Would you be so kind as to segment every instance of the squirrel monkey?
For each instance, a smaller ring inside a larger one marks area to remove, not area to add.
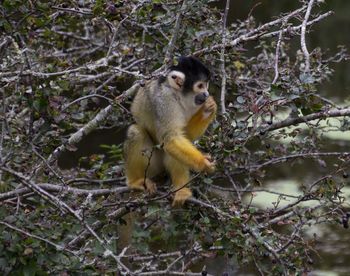
[[[177,65],[170,67],[166,75],[150,81],[138,90],[131,106],[131,111],[136,123],[129,127],[124,147],[127,184],[131,189],[146,190],[150,193],[156,192],[156,185],[151,179],[165,170],[169,173],[175,193],[173,205],[182,205],[192,194],[191,190],[184,186],[190,181],[190,170],[201,172],[213,172],[215,168],[214,162],[212,162],[210,156],[199,151],[192,142],[201,136],[215,117],[217,106],[212,96],[209,96],[208,89],[210,74],[209,70],[197,59],[193,57],[181,57]],[[162,147],[154,147],[158,144]]]

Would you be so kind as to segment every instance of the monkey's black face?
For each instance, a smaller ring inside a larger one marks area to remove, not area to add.
[[[194,57],[188,56],[190,57],[180,57],[178,60],[178,64],[170,67],[170,71],[178,71],[183,73],[185,77],[184,80],[183,87],[182,87],[184,92],[188,92],[193,91],[194,86],[196,82],[200,81],[205,82],[205,83],[209,81],[210,77],[210,72],[208,69],[201,61]]]
[[[183,105],[187,107],[190,111],[194,108],[200,108],[201,105],[205,103],[205,102],[209,96],[208,87],[209,89],[210,72],[205,65],[204,65],[197,59],[193,57],[181,57],[178,64],[169,68],[168,81],[169,85],[177,91],[181,92],[183,97]]]
[[[194,93],[194,101],[195,105],[202,105],[206,100],[209,96],[208,87],[209,89],[209,82],[206,80],[201,80],[194,82],[192,90]]]
[[[207,92],[202,92],[204,93],[197,94],[195,97],[195,104],[198,105],[202,105],[206,100],[209,97],[209,93]]]

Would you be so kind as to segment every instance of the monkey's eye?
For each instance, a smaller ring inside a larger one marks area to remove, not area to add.
[[[201,83],[197,86],[199,89],[203,89],[204,87],[205,86]]]
[[[172,75],[171,78],[175,80],[177,77],[176,75]]]

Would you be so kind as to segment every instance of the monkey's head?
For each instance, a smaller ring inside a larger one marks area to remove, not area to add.
[[[209,96],[208,90],[210,77],[210,72],[206,66],[202,62],[197,59],[193,57],[180,57],[177,65],[172,66],[169,68],[170,70],[167,76],[167,80],[170,86],[181,93],[186,102],[190,105],[199,106],[203,104]]]

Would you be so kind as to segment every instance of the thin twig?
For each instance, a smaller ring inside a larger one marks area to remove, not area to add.
[[[275,164],[282,163],[280,162],[285,162],[288,160],[298,158],[311,158],[325,156],[323,157],[340,156],[350,156],[350,152],[308,152],[304,153],[301,153],[283,156],[281,157],[275,158],[261,164],[257,164],[249,168],[250,172],[259,170],[263,167],[269,166]]]
[[[52,9],[56,9],[62,11],[72,13],[76,13],[84,15],[88,15],[90,16],[94,14],[90,11],[92,10],[86,9],[87,10],[74,8],[65,8],[56,6],[52,6]]]
[[[307,26],[310,26],[320,21],[329,16],[334,14],[334,12],[333,11],[329,11],[325,13],[320,15],[307,23]],[[288,34],[295,34],[300,30],[302,25],[299,25],[295,26],[290,26],[283,29],[282,28],[283,34],[287,33]],[[279,35],[279,33],[281,30],[277,31],[275,31],[269,32],[260,36],[260,38],[267,38]]]
[[[299,14],[300,13],[305,10],[305,6],[295,10],[282,17],[264,24],[252,30],[247,33],[240,36],[236,38],[226,45],[226,47],[233,47],[237,45],[242,42],[255,39],[264,34],[268,28],[279,24],[282,22],[286,22],[291,18]],[[197,56],[201,55],[205,53],[209,53],[217,50],[221,48],[222,46],[221,44],[217,44],[197,51],[193,53],[193,54]]]
[[[179,35],[183,16],[185,12],[187,9],[187,0],[183,0],[182,6],[181,6],[180,10],[177,15],[174,28],[172,34],[172,36],[169,43],[166,51],[164,60],[164,64],[167,65],[171,62],[173,54],[175,48],[175,44]]]
[[[88,238],[92,234],[88,231],[84,229],[83,231],[71,240],[67,245],[68,247],[72,248],[76,246],[81,243]],[[108,219],[111,220],[117,221],[117,220],[130,212],[130,208],[122,207],[107,215]],[[95,231],[97,231],[104,226],[104,222],[100,220],[94,222],[91,226]]]
[[[2,102],[1,111],[3,119],[1,121],[1,125],[0,142],[0,163],[2,163],[3,159],[2,157],[4,141],[5,132],[6,114],[6,104],[5,95],[5,91],[2,87],[0,90],[1,92]],[[2,178],[0,172],[0,183]]]
[[[310,68],[310,55],[307,48],[305,38],[306,32],[306,28],[307,24],[311,11],[314,1],[315,0],[310,0],[308,4],[304,19],[302,23],[301,30],[301,48],[303,52],[305,59],[305,72],[309,72]]]
[[[0,221],[0,224],[13,230],[25,235],[26,236],[31,237],[40,241],[42,241],[52,246],[58,251],[65,251],[77,257],[78,257],[78,253],[75,251],[70,250],[66,248],[63,246],[57,244],[46,239],[41,237],[18,228],[15,226],[3,221]]]
[[[110,256],[115,260],[118,266],[123,270],[132,275],[132,272],[121,262],[119,257],[114,254],[108,247],[105,241],[100,237],[97,234],[91,227],[78,212],[73,209],[68,205],[57,197],[47,192],[21,173],[6,167],[2,166],[1,165],[0,169],[12,175],[16,178],[25,186],[29,188],[43,198],[58,208],[64,213],[69,213],[79,221],[84,227],[98,242],[105,250],[104,255],[106,258]]]
[[[278,41],[276,46],[275,59],[275,63],[274,67],[275,73],[274,80],[273,78],[272,85],[274,85],[276,83],[279,76],[279,71],[278,67],[279,59],[279,55],[281,44],[283,31],[281,30],[279,33]]]
[[[84,137],[99,126],[101,123],[103,121],[112,113],[114,109],[112,105],[108,105],[107,107],[103,109],[90,121],[80,129],[76,132],[72,134],[66,143],[56,148],[47,159],[48,163],[50,163],[57,160],[57,159],[66,148],[66,147],[70,145],[74,145],[82,140],[83,136]],[[135,83],[134,85],[124,92],[118,97],[123,98],[124,98],[135,93],[139,87],[139,83]]]
[[[84,100],[91,98],[100,98],[105,100],[109,103],[111,104],[113,101],[113,100],[106,97],[105,96],[94,93],[95,94],[92,94],[80,97],[67,104],[64,106],[63,107],[61,111],[65,111],[66,109],[72,105]]]
[[[113,24],[108,24],[112,26],[113,26],[114,29],[113,34],[108,51],[106,57],[107,60],[111,52],[113,44],[116,38],[118,32],[121,26],[130,16],[130,15],[134,14],[136,10],[144,4],[144,1],[139,1],[139,3],[133,7],[132,11],[126,16],[118,23],[117,27],[114,28],[114,27]]]
[[[221,62],[221,73],[222,75],[221,92],[220,100],[221,104],[221,111],[223,114],[226,113],[225,101],[226,87],[226,79],[227,77],[225,67],[225,57],[226,37],[226,27],[227,17],[229,10],[229,8],[230,0],[226,0],[226,4],[225,9],[223,16],[222,23],[222,44],[220,56]]]

